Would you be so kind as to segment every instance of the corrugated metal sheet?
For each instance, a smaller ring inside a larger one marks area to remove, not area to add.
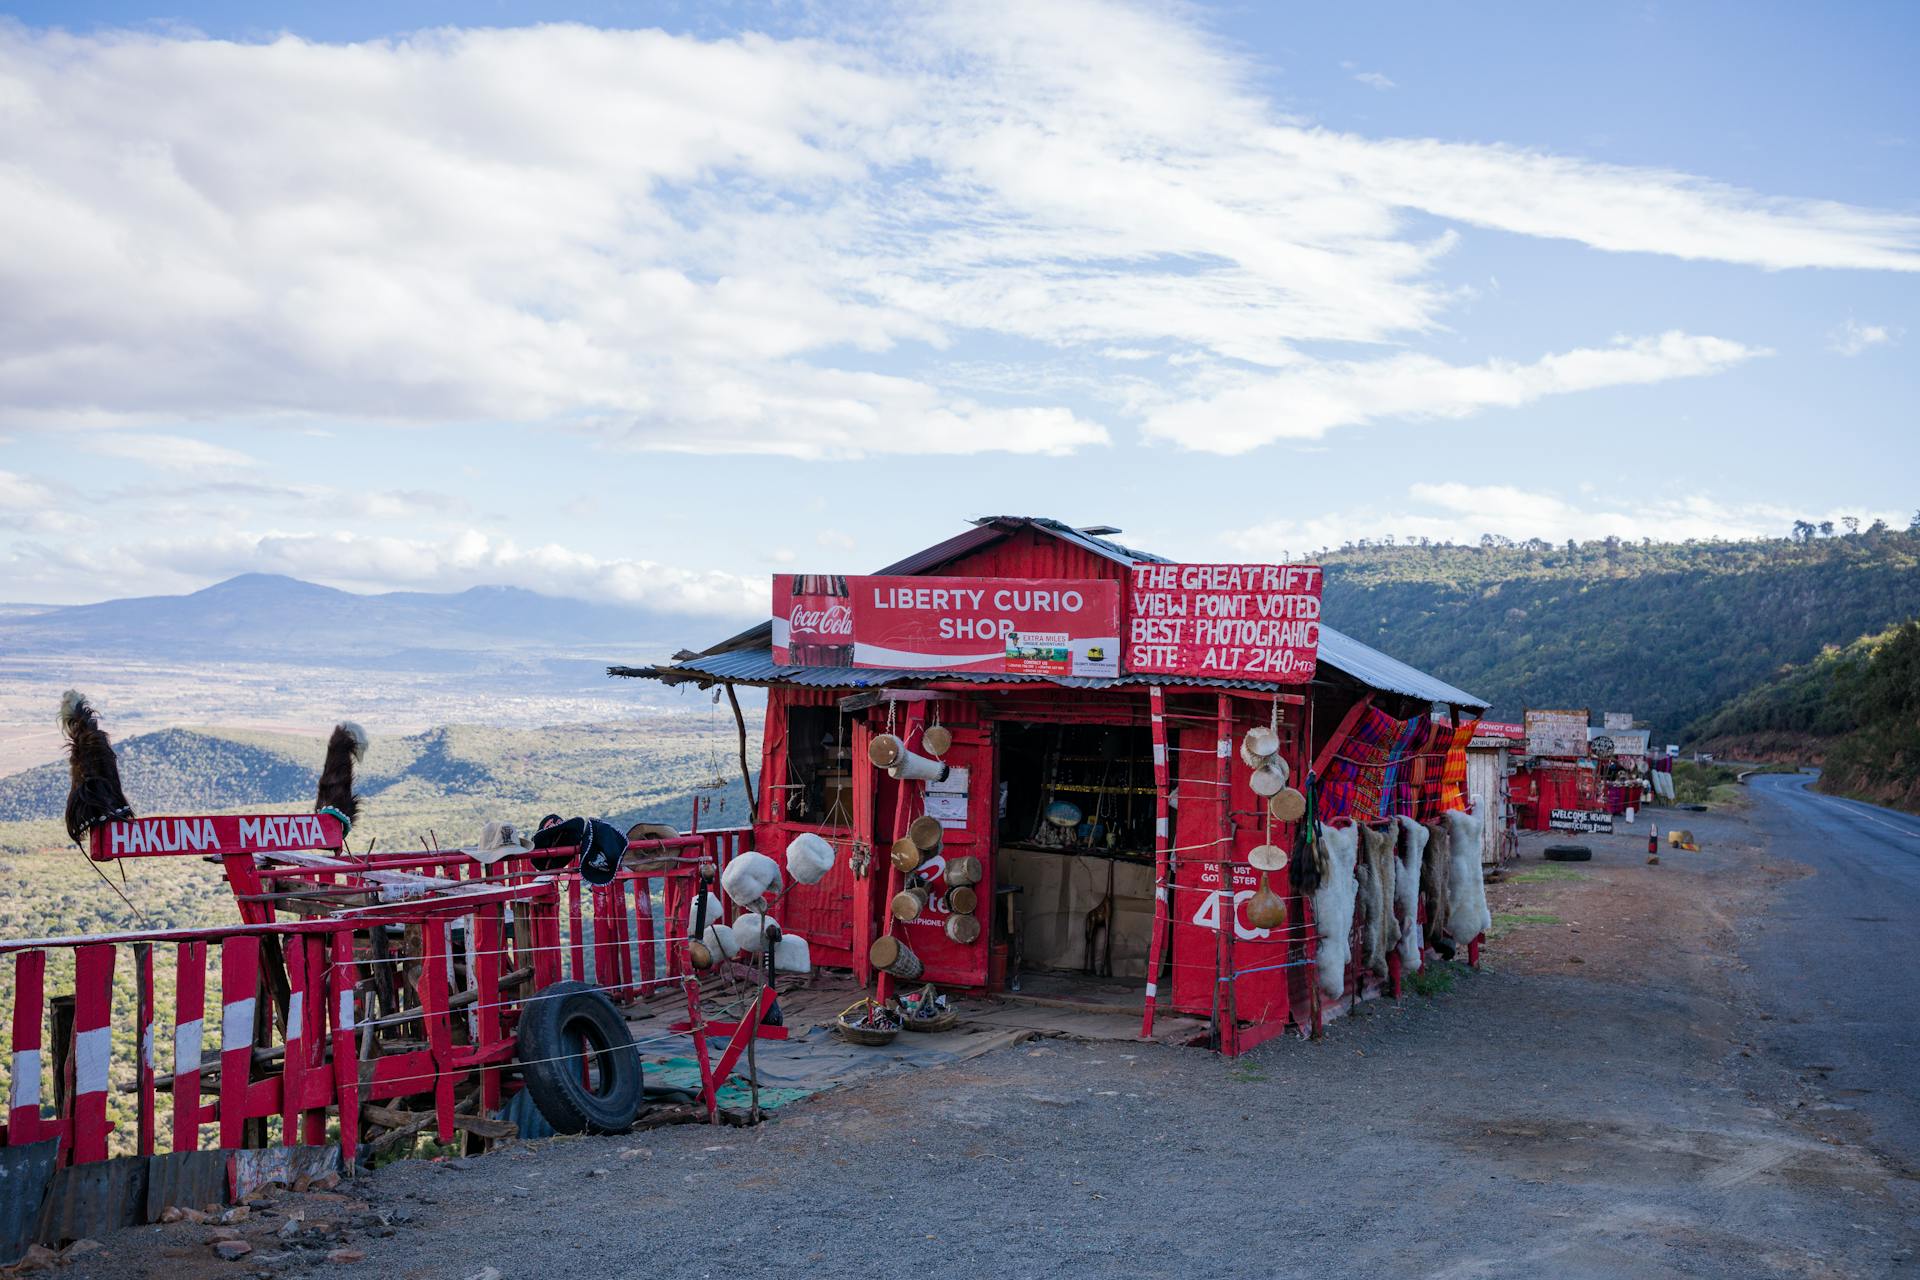
[[[1486,700],[1460,689],[1352,638],[1322,623],[1318,659],[1370,687],[1440,703],[1456,704],[1466,708],[1484,709],[1490,705]]]
[[[1272,689],[1271,683],[1253,680],[1177,679],[1132,675],[1116,678],[1054,677],[965,672],[931,672],[923,670],[820,667],[787,668],[774,664],[770,647],[705,655],[660,668],[609,667],[609,674],[652,678],[684,672],[726,681],[825,688],[874,688],[907,681],[954,680],[975,683],[1030,683],[1089,689],[1143,686],[1154,683],[1254,690]],[[1488,703],[1323,626],[1320,660],[1367,686],[1430,701],[1483,709]]]
[[[0,1266],[7,1266],[19,1260],[37,1240],[40,1221],[56,1170],[59,1144],[58,1138],[40,1142],[0,1148]]]
[[[124,1156],[61,1168],[55,1175],[41,1221],[41,1242],[53,1246],[84,1237],[93,1237],[145,1221],[149,1157]]]
[[[977,519],[974,528],[878,571],[882,574],[915,575],[949,567],[957,557],[972,557],[962,572],[1034,577],[1125,577],[1115,569],[1140,562],[1167,563],[1166,557],[1134,549],[1045,517],[996,516]],[[988,682],[1048,683],[1070,688],[1106,688],[1154,683],[1148,676],[1123,676],[1117,679],[1057,678],[987,674],[844,668],[780,668],[772,665],[770,622],[748,629],[688,660],[666,667],[610,667],[609,674],[657,679],[682,670],[729,681],[841,688],[867,688],[933,678]],[[1322,624],[1319,651],[1320,663],[1368,687],[1437,703],[1482,710],[1490,703]],[[1272,686],[1261,681],[1186,679],[1180,684],[1264,690]],[[1002,553],[998,543],[1012,543]]]
[[[294,1186],[301,1177],[315,1179],[340,1171],[340,1148],[332,1144],[317,1146],[275,1146],[264,1148],[236,1149],[225,1153],[231,1180],[231,1193],[234,1200],[244,1201],[262,1188],[274,1184]]]
[[[157,1222],[168,1207],[203,1209],[228,1203],[228,1177],[227,1152],[219,1150],[165,1153],[148,1157],[149,1168],[146,1195],[146,1221]]]

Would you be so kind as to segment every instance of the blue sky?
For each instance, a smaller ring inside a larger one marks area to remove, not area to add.
[[[0,599],[66,601],[193,588],[247,569],[287,572],[356,589],[453,589],[488,581],[676,607],[751,609],[775,568],[869,569],[985,513],[1032,512],[1123,526],[1138,543],[1189,559],[1277,559],[1360,536],[1733,537],[1846,514],[1906,522],[1920,502],[1913,342],[1920,333],[1920,97],[1910,89],[1920,15],[1909,6],[1665,5],[1129,5],[1086,2],[1043,6],[329,5],[24,5],[0,41],[0,461]]]

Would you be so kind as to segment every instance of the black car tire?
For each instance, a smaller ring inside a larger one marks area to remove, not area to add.
[[[1559,844],[1547,846],[1543,851],[1544,859],[1560,862],[1583,862],[1590,861],[1592,857],[1591,847],[1580,845]]]
[[[602,991],[586,983],[567,981],[544,987],[524,1002],[517,1031],[516,1053],[526,1087],[542,1116],[560,1133],[613,1134],[627,1131],[638,1116],[645,1099],[643,1064],[622,1014]]]

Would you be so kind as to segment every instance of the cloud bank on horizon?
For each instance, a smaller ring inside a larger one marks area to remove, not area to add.
[[[1920,271],[1920,217],[1826,201],[1782,198],[1688,175],[1499,145],[1360,136],[1293,117],[1256,89],[1251,59],[1175,12],[1082,0],[914,10],[883,27],[713,39],[572,25],[440,31],[342,46],[286,36],[262,44],[118,31],[83,35],[0,26],[0,425],[14,436],[63,432],[75,450],[236,488],[265,485],[245,452],[188,435],[208,422],[279,431],[352,422],[418,429],[505,422],[608,449],[836,460],[1002,453],[1040,458],[1164,449],[1232,456],[1380,422],[1419,424],[1607,388],[1713,377],[1771,355],[1739,334],[1596,329],[1584,345],[1462,362],[1412,348],[1447,328],[1462,289],[1443,275],[1463,236],[1486,232],[1762,270]],[[460,500],[441,494],[441,536],[324,527],[235,529],[68,544],[59,476],[0,472],[17,582],[275,567],[383,584],[558,583],[692,606],[762,590],[758,577],[686,571],[461,528]],[[282,511],[337,509],[378,521],[382,496],[333,483],[286,491]],[[1753,517],[1708,501],[1686,528],[1739,533]],[[1896,335],[1851,321],[1834,348],[1857,354]],[[1541,528],[1565,526],[1564,512],[1519,504]],[[1356,76],[1384,93],[1395,82],[1370,69]],[[1071,364],[1072,394],[1045,373]]]

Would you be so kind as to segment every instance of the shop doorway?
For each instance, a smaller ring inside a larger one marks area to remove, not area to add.
[[[1069,979],[1126,980],[1126,998],[1136,1001],[1147,968],[1154,909],[1156,807],[1151,737],[1146,725],[1002,722],[998,727],[997,773],[1005,792],[997,853],[1002,885],[1014,887],[1015,938],[1010,977],[1025,992],[1056,988]]]

